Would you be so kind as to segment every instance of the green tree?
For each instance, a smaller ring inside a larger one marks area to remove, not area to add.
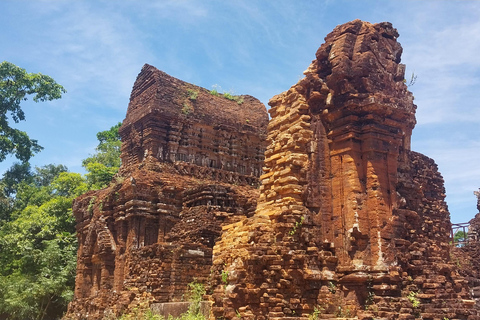
[[[106,187],[111,181],[113,177],[118,171],[121,164],[120,156],[121,140],[118,132],[121,125],[120,122],[108,130],[97,133],[97,138],[99,142],[98,146],[96,148],[96,153],[82,161],[82,165],[87,171],[86,177],[90,188],[93,189],[100,189]]]
[[[0,179],[0,222],[9,220],[13,208],[14,202],[14,198],[17,192],[19,185],[23,182],[29,183],[33,181],[33,178],[30,165],[27,161],[26,163],[14,163],[3,175],[2,179]]]
[[[18,187],[21,182],[33,182],[33,176],[31,171],[31,167],[29,163],[25,162],[26,163],[14,163],[3,175],[3,177],[0,182],[3,188],[3,193],[4,191],[5,196],[10,197],[15,195]]]
[[[119,123],[111,129],[97,133],[99,144],[94,155],[84,160],[83,164],[88,172],[85,177],[78,173],[69,173],[64,165],[48,165],[31,170],[29,163],[16,164],[5,173],[0,181],[0,211],[5,206],[8,210],[8,217],[3,219],[0,212],[0,319],[59,319],[66,310],[68,302],[72,299],[75,277],[77,242],[75,234],[75,223],[71,209],[73,199],[93,188],[98,188],[108,185],[120,165],[120,140],[118,134]]]
[[[15,199],[15,204],[10,221],[5,222],[0,228],[0,297],[0,319],[2,314],[8,315],[8,319],[60,319],[73,295],[76,261],[76,255],[77,245],[75,233],[75,223],[71,208],[73,199],[87,191],[86,181],[80,174],[61,171],[66,168],[62,166],[49,165],[41,168],[37,168],[30,183],[24,181],[20,183]],[[53,178],[49,175],[53,172],[58,172]],[[48,180],[52,182],[44,185]]]
[[[9,115],[15,123],[25,120],[25,114],[21,107],[21,102],[27,100],[27,96],[32,95],[35,102],[59,99],[66,90],[49,76],[38,73],[28,73],[23,69],[9,62],[5,61],[0,63],[0,162],[4,160],[10,153],[23,162],[28,161],[34,153],[38,152],[42,149],[37,140],[30,139],[26,132],[11,127],[9,123]]]
[[[467,239],[467,232],[461,231],[462,230],[458,231],[454,234],[454,242],[456,245],[456,246],[460,247],[464,246],[464,244]]]

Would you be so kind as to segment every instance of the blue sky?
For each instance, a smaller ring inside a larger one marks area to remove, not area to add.
[[[477,97],[480,84],[480,1],[327,1],[301,0],[201,1],[185,0],[141,1],[57,0],[53,1],[1,0],[0,43],[0,61],[7,60],[33,72],[48,74],[69,90],[62,100],[36,104],[27,102],[23,105],[28,120],[17,125],[46,148],[32,159],[32,164],[39,166],[51,163],[66,164],[72,172],[83,172],[80,161],[95,151],[97,132],[107,129],[124,119],[132,86],[143,64],[148,63],[176,77],[209,89],[216,85],[239,94],[251,94],[266,104],[271,97],[286,90],[298,81],[314,57],[324,38],[335,26],[357,18],[374,23],[391,21],[401,34],[399,40],[404,49],[402,60],[407,66],[407,76],[413,72],[419,77],[412,88],[417,106],[417,125],[413,133],[412,149],[435,159],[446,182],[447,199],[453,222],[466,222],[477,213],[473,191],[480,187],[480,108]],[[12,160],[0,164],[0,173],[4,172],[11,164]]]

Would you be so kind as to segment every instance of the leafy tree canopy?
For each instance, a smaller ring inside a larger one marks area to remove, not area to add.
[[[74,198],[87,191],[86,181],[80,174],[67,172],[64,166],[50,165],[38,168],[33,172],[28,180],[19,182],[10,220],[0,225],[0,259],[0,314],[7,314],[9,319],[59,319],[73,296],[74,280],[75,275],[77,242],[75,234],[75,224],[71,207]]]
[[[23,162],[28,161],[33,154],[39,152],[42,148],[35,139],[30,139],[26,132],[12,128],[9,123],[9,115],[15,123],[25,120],[25,114],[21,107],[21,102],[27,100],[27,96],[32,95],[35,102],[59,99],[66,90],[49,76],[38,73],[27,73],[26,70],[6,61],[0,63],[0,162],[4,160],[10,153]]]
[[[457,231],[454,235],[454,244],[455,242],[456,246],[460,246],[460,247],[464,245],[464,243],[467,239],[468,234],[466,232],[459,230],[461,231]]]
[[[11,168],[6,171],[0,181],[0,220],[8,220],[12,211],[24,208],[31,203],[39,204],[44,202],[48,198],[51,193],[52,183],[57,176],[63,172],[67,172],[67,167],[63,165],[57,165],[51,164],[41,167],[37,167],[32,171],[29,162],[13,164]],[[39,189],[41,187],[47,187],[49,188]]]
[[[33,177],[30,164],[27,162],[23,163],[14,163],[11,168],[10,168],[4,173],[3,177],[0,182],[3,189],[4,194],[8,197],[15,195],[19,184],[22,182],[28,183],[33,182]]]
[[[73,199],[89,190],[102,188],[108,185],[120,166],[120,141],[118,133],[120,123],[108,130],[100,132],[97,136],[99,143],[95,154],[82,161],[88,172],[84,177],[78,173],[70,173],[65,166],[52,164],[32,169],[28,162],[14,164],[0,179],[0,319],[8,318],[13,320],[30,319],[60,319],[73,295],[75,277],[77,242],[75,234],[75,223],[71,208]]]
[[[121,124],[120,122],[108,130],[97,133],[97,138],[99,142],[98,146],[96,148],[96,153],[82,161],[82,165],[87,171],[86,177],[89,187],[93,189],[100,189],[106,187],[111,181],[113,177],[118,171],[121,164],[120,155],[121,142],[119,133],[118,132]]]

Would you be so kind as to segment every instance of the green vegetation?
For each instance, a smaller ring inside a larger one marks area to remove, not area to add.
[[[181,110],[184,115],[187,115],[192,111],[191,106],[190,107],[187,103],[183,103],[182,108]]]
[[[373,307],[375,300],[375,293],[373,289],[373,282],[371,278],[367,281],[367,297],[365,301],[365,310],[369,310],[374,308]]]
[[[454,235],[453,241],[455,246],[460,247],[464,246],[465,243],[467,239],[468,233],[463,231],[459,230]]]
[[[189,99],[193,101],[197,99],[198,95],[198,91],[193,90],[191,89],[187,89],[187,95]]]
[[[304,217],[302,216],[300,219],[300,221],[295,222],[295,224],[292,230],[289,231],[289,234],[292,236],[296,233],[298,229],[302,226],[304,221]]]
[[[86,176],[69,172],[65,166],[51,164],[33,169],[28,162],[16,163],[4,173],[0,182],[0,315],[12,320],[29,319],[60,319],[73,296],[76,267],[77,239],[75,233],[75,223],[71,208],[73,199],[90,190],[101,188],[109,184],[120,165],[120,141],[118,133],[119,123],[111,129],[97,133],[99,144],[94,155],[84,160],[83,164],[87,170]],[[93,214],[94,196],[88,208]]]
[[[58,319],[65,310],[68,302],[72,299],[76,266],[76,258],[77,242],[75,234],[75,223],[71,211],[72,199],[87,191],[87,184],[80,174],[65,172],[63,166],[50,165],[40,168],[36,168],[35,172],[27,173],[27,178],[12,187],[16,189],[15,197],[10,199],[9,215],[8,220],[0,221],[0,290],[0,314],[4,313],[9,315],[8,319]]]
[[[222,270],[221,275],[221,279],[225,286],[226,285],[228,284],[228,275],[229,275],[227,270]]]
[[[169,316],[166,320],[202,320],[206,320],[205,316],[200,312],[200,304],[206,292],[203,284],[195,281],[188,284],[188,289],[186,298],[192,302],[187,312],[183,313],[183,314],[176,318]],[[141,304],[135,308],[131,311],[127,313],[122,315],[118,320],[164,320],[166,319],[159,315],[155,315],[148,306],[147,304]]]
[[[308,320],[316,320],[320,319],[320,315],[324,312],[324,308],[323,308],[319,306],[315,306],[314,309],[313,313],[308,316]]]
[[[86,175],[87,183],[90,189],[101,189],[107,187],[111,182],[113,177],[118,171],[121,163],[120,156],[121,140],[118,132],[121,125],[120,122],[108,130],[97,133],[97,140],[100,142],[96,148],[96,153],[87,158],[82,161],[82,165],[88,173]]]
[[[129,312],[122,315],[117,319],[120,320],[164,320],[164,318],[158,315],[155,315],[152,311],[148,306],[147,304],[140,304],[140,305],[134,308]]]
[[[229,92],[225,92],[224,94],[223,92],[223,97],[224,97],[232,101],[234,101],[238,103],[240,105],[244,102],[243,97],[235,95]]]
[[[42,150],[37,140],[31,139],[26,132],[12,128],[9,123],[9,116],[16,123],[25,120],[25,114],[20,105],[21,102],[27,100],[27,96],[33,95],[33,101],[38,102],[59,99],[66,90],[60,85],[55,82],[53,78],[39,73],[28,73],[23,69],[7,61],[0,62],[0,162],[4,160],[7,155],[13,155],[22,162],[27,162],[34,154]]]
[[[220,94],[217,89],[219,87],[218,85],[214,85],[212,91],[211,89],[210,94],[211,94],[215,96],[220,96]]]
[[[403,80],[403,81],[407,86],[408,87],[412,86],[416,83],[417,77],[414,72],[412,72],[410,80],[409,79],[408,84],[406,79]]]
[[[331,281],[329,281],[328,284],[328,288],[330,293],[335,294],[337,290],[335,283],[334,283]]]
[[[243,97],[238,95],[234,95],[233,92],[229,91],[229,92],[220,93],[221,89],[221,87],[217,85],[214,85],[212,90],[210,90],[210,94],[211,94],[215,96],[222,96],[227,99],[233,101],[237,102],[240,106],[244,101]]]
[[[417,294],[417,292],[410,291],[407,297],[408,299],[411,303],[413,308],[418,308],[420,305],[420,301],[417,297],[418,292]]]

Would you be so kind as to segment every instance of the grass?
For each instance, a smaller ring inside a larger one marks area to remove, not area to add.
[[[189,99],[193,101],[197,99],[198,95],[198,91],[196,91],[191,89],[187,89],[187,95],[188,99]]]
[[[184,103],[183,102],[181,111],[184,115],[188,115],[192,110],[192,109],[188,104]]]
[[[207,320],[205,316],[201,313],[200,308],[200,304],[206,292],[204,285],[195,281],[189,283],[186,297],[192,302],[187,312],[183,313],[178,317],[169,316],[168,318],[152,313],[154,312],[149,308],[148,303],[140,304],[129,312],[122,315],[118,320]]]
[[[242,96],[238,95],[234,95],[233,92],[230,91],[222,93],[218,92],[221,91],[221,87],[217,85],[214,85],[212,90],[210,90],[210,94],[214,95],[215,96],[222,96],[227,99],[233,101],[237,102],[240,106],[244,101],[244,100]]]

